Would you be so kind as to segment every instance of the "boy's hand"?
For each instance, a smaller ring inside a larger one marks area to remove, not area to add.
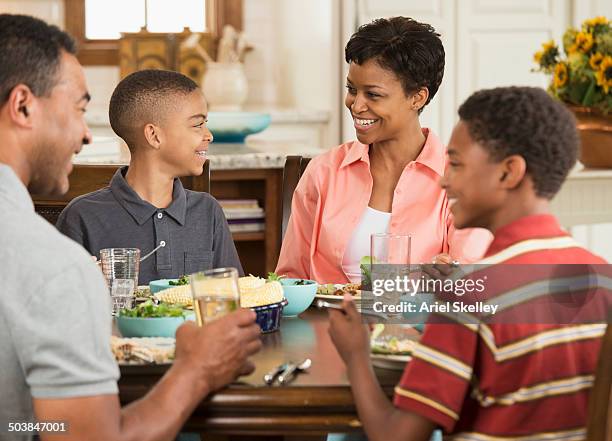
[[[362,359],[369,359],[370,347],[370,341],[368,327],[362,323],[361,315],[357,310],[350,294],[345,294],[342,305],[344,311],[329,309],[330,326],[328,331],[334,344],[342,359],[347,365],[355,360]]]

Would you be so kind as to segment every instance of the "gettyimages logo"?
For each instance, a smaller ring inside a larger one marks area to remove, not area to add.
[[[466,294],[477,293],[483,293],[485,289],[486,276],[476,279],[433,279],[423,275],[417,278],[406,275],[402,276],[397,276],[393,279],[376,279],[372,280],[372,292],[374,296],[381,296],[386,293],[395,292],[400,292],[406,295],[413,297],[420,293],[441,293],[452,294],[460,297]]]
[[[549,324],[606,323],[608,319],[608,312],[612,306],[612,265],[567,264],[473,265],[446,266],[418,265],[374,265],[369,266],[362,276],[362,294],[358,304],[365,315],[375,316],[381,322],[421,325],[435,317],[436,322],[442,317],[448,321],[469,324],[493,323],[522,324],[532,323]]]

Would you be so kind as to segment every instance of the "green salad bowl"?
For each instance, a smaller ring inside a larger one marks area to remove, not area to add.
[[[284,278],[280,280],[280,282],[283,288],[285,298],[287,299],[288,303],[283,310],[282,315],[286,317],[293,317],[305,311],[312,303],[316,294],[318,285],[316,281],[290,278]]]
[[[151,294],[155,294],[166,289],[174,287],[176,285],[170,285],[170,282],[177,283],[179,279],[160,279],[158,280],[153,280],[149,282],[149,286]]]
[[[120,316],[116,317],[117,322],[117,326],[123,337],[175,337],[176,329],[187,320],[195,320],[195,314],[192,312],[186,312],[184,317],[164,317],[152,318]]]

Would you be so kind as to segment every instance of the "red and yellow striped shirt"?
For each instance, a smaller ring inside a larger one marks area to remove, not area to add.
[[[456,440],[493,441],[510,439],[539,440],[577,440],[585,438],[588,394],[592,385],[602,337],[606,329],[605,323],[562,325],[530,323],[522,324],[464,324],[428,324],[396,390],[394,404],[399,408],[417,413],[438,424]],[[607,263],[583,248],[561,229],[553,215],[538,215],[523,218],[498,230],[482,263],[525,264],[603,264]]]

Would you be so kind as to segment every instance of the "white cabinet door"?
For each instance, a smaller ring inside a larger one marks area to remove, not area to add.
[[[570,22],[569,9],[569,2],[564,0],[461,0],[461,6],[458,10],[457,23],[457,100],[458,107],[470,94],[479,89],[511,85],[547,86],[547,79],[543,75],[532,73],[531,69],[535,66],[532,54],[540,48],[541,43],[554,38],[558,41]]]

